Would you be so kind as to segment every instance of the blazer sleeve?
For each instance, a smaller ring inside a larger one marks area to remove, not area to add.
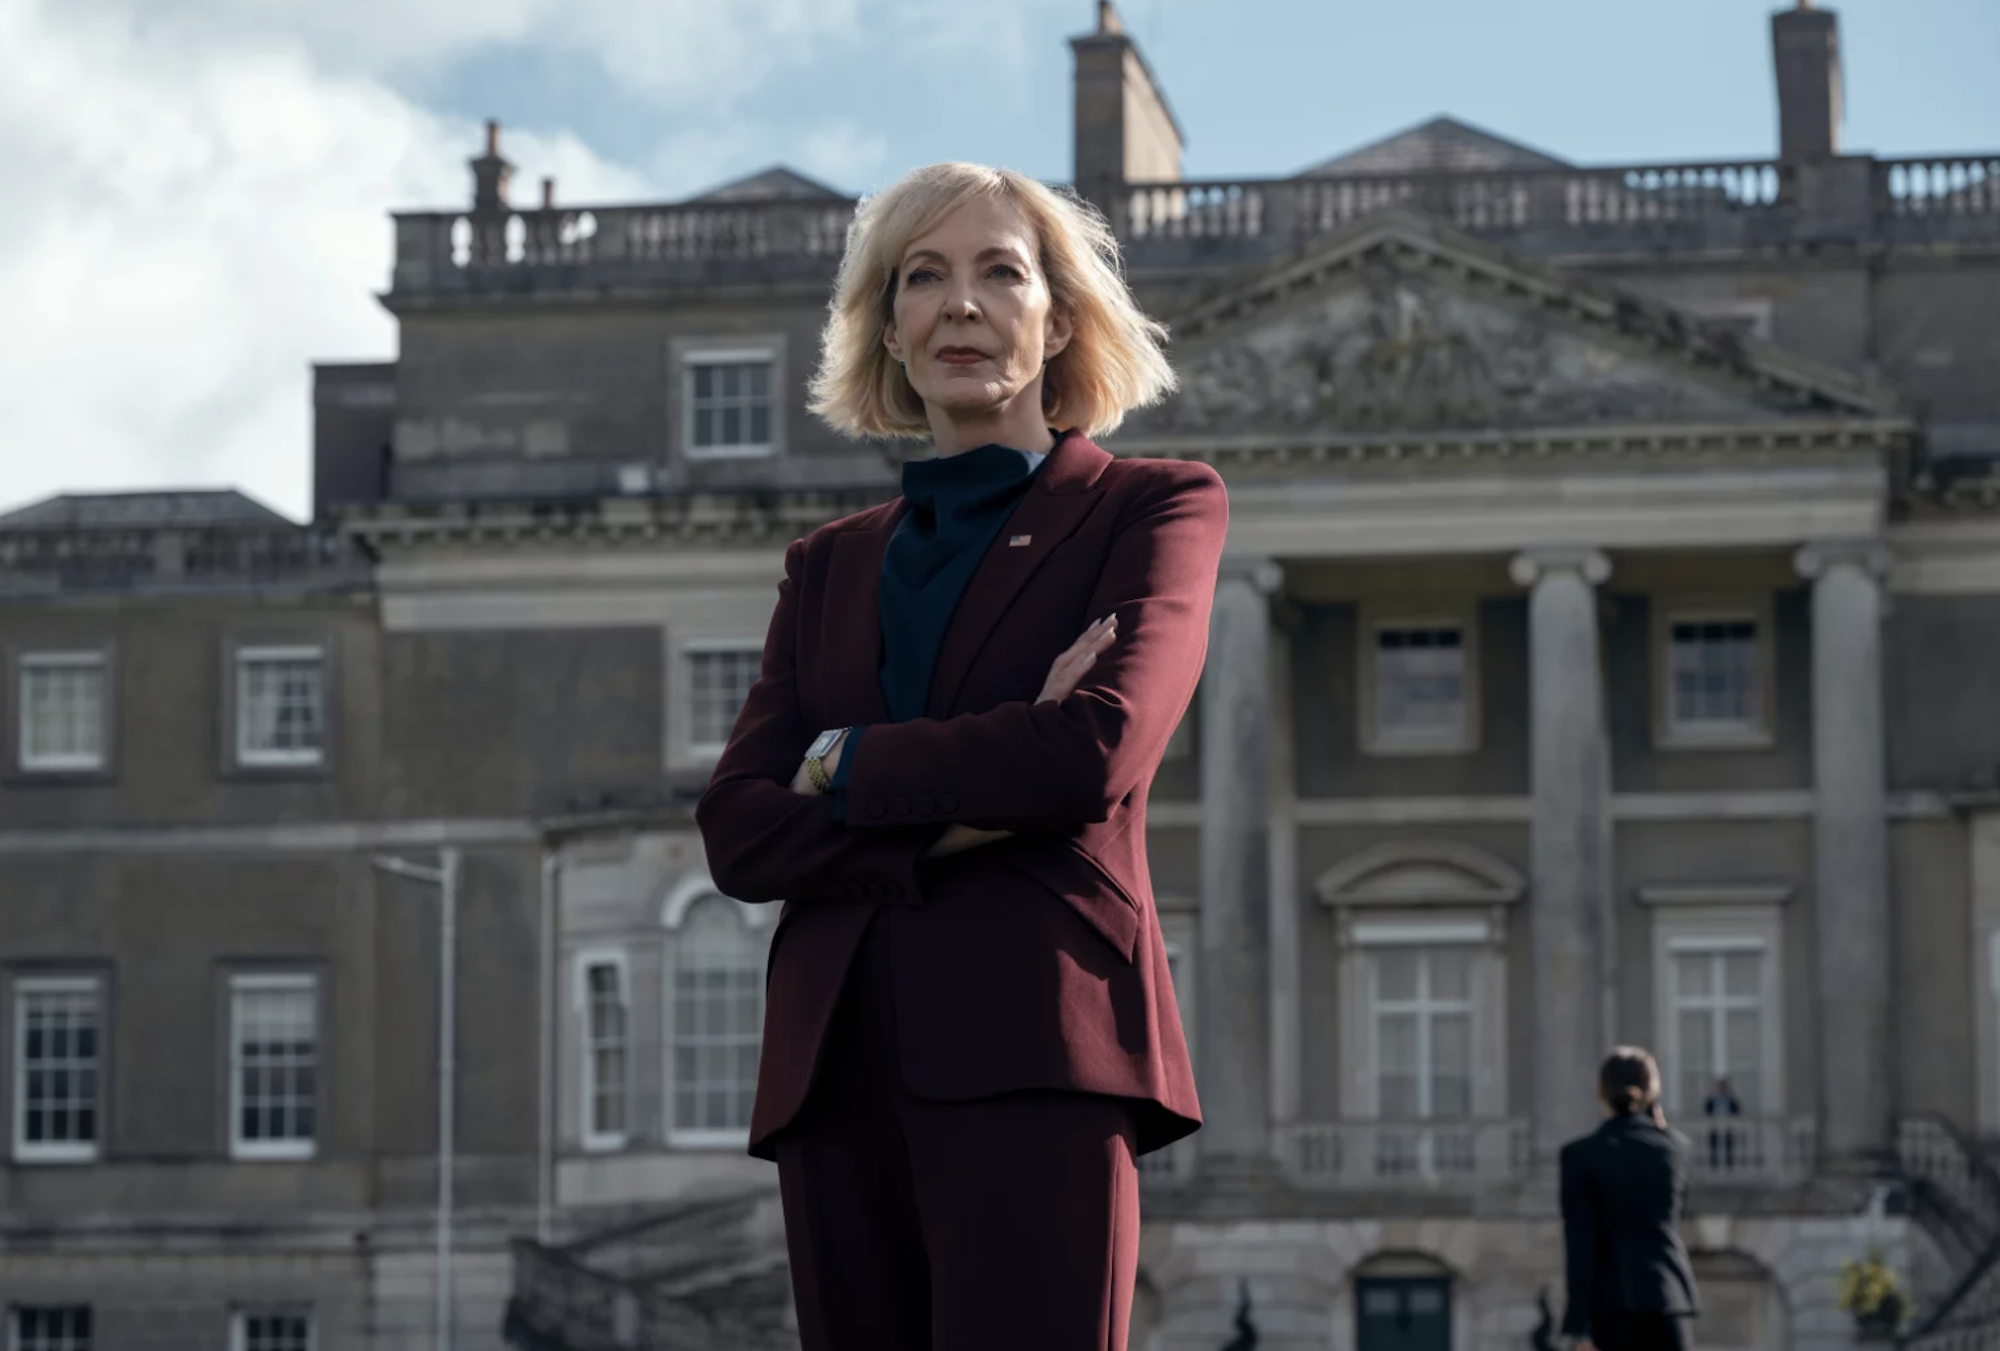
[[[1560,1196],[1564,1238],[1566,1299],[1561,1335],[1572,1338],[1590,1337],[1590,1307],[1595,1286],[1598,1245],[1597,1218],[1585,1168],[1579,1152],[1572,1145],[1560,1154]]]
[[[1011,701],[983,713],[871,726],[858,744],[847,788],[849,825],[873,834],[878,820],[865,804],[899,799],[918,808],[896,820],[953,823],[1020,832],[1059,830],[1104,820],[1152,772],[1195,689],[1205,657],[1217,570],[1227,528],[1228,500],[1221,480],[1208,466],[1186,466],[1136,498],[1112,545],[1086,611],[1092,619],[1116,612],[1119,635],[1072,694],[1056,702]]]
[[[925,852],[941,833],[936,827],[919,826],[890,831],[852,832],[836,819],[832,797],[795,794],[789,785],[815,733],[805,727],[798,703],[795,666],[799,583],[806,556],[806,541],[795,541],[786,552],[784,576],[764,648],[760,670],[696,813],[713,881],[724,894],[750,903],[784,900],[918,900]]]

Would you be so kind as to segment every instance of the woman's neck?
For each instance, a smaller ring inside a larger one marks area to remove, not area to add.
[[[934,406],[927,406],[936,457],[945,458],[988,445],[1002,445],[1028,452],[1043,453],[1052,449],[1055,441],[1041,413],[1040,383],[1002,408],[964,414]]]

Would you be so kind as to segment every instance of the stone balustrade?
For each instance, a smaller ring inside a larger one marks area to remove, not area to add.
[[[1525,1119],[1399,1122],[1366,1121],[1308,1122],[1278,1128],[1275,1145],[1281,1170],[1294,1185],[1304,1188],[1352,1191],[1405,1191],[1428,1188],[1478,1189],[1525,1179],[1531,1160],[1531,1127]]]
[[[1535,250],[1578,253],[1644,247],[1768,247],[1835,234],[1895,243],[2000,241],[2000,153],[1874,159],[1853,156],[1814,166],[1758,160],[1326,177],[1206,179],[1127,184],[1101,203],[1135,266],[1171,266],[1282,250],[1392,206],[1421,211],[1469,232]],[[543,273],[539,286],[593,285],[600,280],[686,284],[742,278],[827,280],[843,249],[855,201],[818,199],[559,207],[478,212],[398,214],[393,296],[507,288],[504,278]]]
[[[298,583],[367,583],[369,565],[351,540],[343,536],[306,527],[259,527],[86,529],[82,528],[0,530],[0,592],[27,593]]]

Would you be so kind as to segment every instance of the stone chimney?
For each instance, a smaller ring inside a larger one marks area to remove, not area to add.
[[[1786,162],[1812,162],[1838,156],[1842,98],[1837,16],[1831,11],[1816,9],[1812,0],[1798,0],[1795,8],[1772,15],[1773,45],[1779,107],[1780,155]]]
[[[551,210],[555,209],[556,187],[556,179],[552,177],[545,177],[541,180],[542,194],[542,210]]]
[[[500,154],[500,122],[489,119],[486,123],[486,150],[484,155],[469,162],[474,178],[473,214],[477,216],[501,215],[508,211],[508,187],[515,167]]]
[[[1126,32],[1112,0],[1098,0],[1096,31],[1071,39],[1075,60],[1074,89],[1074,184],[1080,194],[1107,209],[1118,185],[1128,182],[1180,180],[1183,135],[1138,46]]]

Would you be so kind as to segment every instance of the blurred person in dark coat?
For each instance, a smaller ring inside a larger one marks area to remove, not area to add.
[[[1660,1103],[1660,1075],[1653,1057],[1642,1049],[1621,1046],[1606,1059],[1600,1069],[1598,1094],[1607,1118],[1595,1132],[1565,1145],[1560,1157],[1560,1184],[1568,1289],[1563,1331],[1583,1351],[1688,1351],[1698,1305],[1694,1278],[1678,1228],[1685,1201],[1689,1164],[1687,1140],[1668,1129]]]

